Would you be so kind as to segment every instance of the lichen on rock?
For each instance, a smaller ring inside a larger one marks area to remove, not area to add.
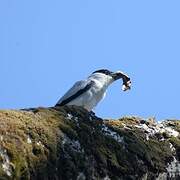
[[[116,120],[104,120],[93,115],[82,108],[73,106],[63,106],[65,107],[39,108],[35,108],[20,110],[0,110],[0,179],[49,179],[54,180],[85,179],[89,180],[94,179],[118,179],[160,179],[164,178],[169,179],[176,179],[180,178],[180,121],[176,120],[167,120],[160,123],[151,120],[147,120],[137,117],[126,117]]]

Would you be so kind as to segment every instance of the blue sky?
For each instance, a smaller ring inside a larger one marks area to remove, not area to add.
[[[1,82],[0,89],[0,109],[15,109],[42,106],[53,106],[62,95],[72,86],[74,82],[85,78],[92,72],[101,68],[107,68],[113,71],[121,70],[129,74],[132,79],[133,85],[132,90],[128,92],[121,92],[121,86],[122,82],[118,81],[108,89],[107,97],[96,107],[95,111],[99,116],[117,118],[126,115],[134,115],[144,117],[150,117],[154,116],[159,120],[169,118],[180,118],[179,103],[180,81],[179,83],[180,71],[180,25],[179,21],[180,15],[180,1],[176,0],[172,1],[162,0],[141,1],[103,0],[69,0],[65,1],[59,0],[33,0],[29,1],[19,0],[2,0],[0,3],[0,22],[1,26],[0,31],[0,78]]]

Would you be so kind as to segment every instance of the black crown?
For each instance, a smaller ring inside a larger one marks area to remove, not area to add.
[[[112,72],[106,69],[100,69],[102,70],[98,70],[92,73],[92,74],[97,73],[101,73],[107,75],[113,74],[112,73]]]

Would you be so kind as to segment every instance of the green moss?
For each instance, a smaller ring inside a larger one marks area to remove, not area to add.
[[[172,159],[173,153],[169,147],[169,142],[173,143],[178,155],[180,145],[179,138],[166,137],[167,140],[159,143],[158,138],[151,138],[147,142],[144,132],[134,126],[140,123],[140,118],[132,117],[127,117],[116,120],[109,120],[103,121],[99,118],[90,116],[88,112],[81,108],[73,106],[66,106],[61,108],[37,108],[20,111],[0,111],[0,135],[3,136],[1,143],[3,148],[6,150],[9,157],[13,173],[12,178],[17,179],[76,179],[80,172],[84,173],[87,179],[102,179],[107,175],[112,179],[130,179],[142,177],[144,174],[149,173],[148,178],[155,177],[157,172],[164,172],[168,161]],[[114,138],[103,133],[102,128],[105,124],[111,130],[123,138],[122,143],[118,143]],[[179,122],[170,121],[172,127],[179,131]],[[7,176],[0,165],[0,179],[7,178]],[[67,117],[68,112],[73,117],[71,121]],[[78,142],[80,147],[76,148],[74,142]],[[131,128],[125,130],[124,125]],[[3,159],[0,159],[1,164]],[[76,116],[76,120],[73,119]],[[67,138],[65,142],[65,137]]]
[[[30,175],[29,176],[30,172],[35,174],[38,173],[37,169],[43,169],[43,166],[47,168],[51,159],[55,160],[57,157],[57,146],[58,136],[60,136],[59,127],[59,117],[54,115],[56,113],[48,110],[50,109],[37,109],[36,114],[30,111],[0,111],[0,123],[1,127],[0,132],[3,136],[3,140],[4,148],[7,150],[10,160],[14,166],[13,178],[18,179],[23,177],[29,179]],[[27,137],[31,138],[31,143],[27,144]]]
[[[108,128],[112,128],[112,130],[117,132],[121,137],[124,137],[125,146],[126,150],[125,152],[120,151],[120,155],[124,154],[123,158],[119,156],[117,159],[120,160],[119,163],[123,163],[123,168],[122,172],[127,173],[135,171],[140,173],[141,174],[145,173],[148,169],[154,172],[163,172],[166,170],[167,162],[171,159],[172,159],[173,154],[170,148],[169,147],[169,143],[166,141],[160,143],[157,139],[151,139],[148,141],[145,140],[145,136],[144,132],[138,129],[132,127],[130,131],[119,126],[119,123],[123,122],[119,122],[112,123],[107,121]],[[142,170],[142,164],[139,164],[136,162],[141,160],[143,163],[144,161],[143,166],[144,168]],[[128,119],[135,124],[139,121],[132,119]],[[127,118],[121,120],[124,122],[127,121]],[[118,155],[118,151],[114,154]],[[131,162],[130,164],[127,162]]]
[[[180,161],[180,139],[177,137],[171,137],[169,140],[175,148],[176,150],[176,155],[178,160]]]

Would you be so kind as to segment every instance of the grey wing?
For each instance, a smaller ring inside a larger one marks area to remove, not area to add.
[[[66,104],[72,100],[78,97],[79,96],[91,87],[92,83],[92,81],[84,80],[80,81],[79,81],[74,84],[72,88],[68,90],[62,98],[59,98],[61,99],[57,102],[56,106],[62,106]]]

